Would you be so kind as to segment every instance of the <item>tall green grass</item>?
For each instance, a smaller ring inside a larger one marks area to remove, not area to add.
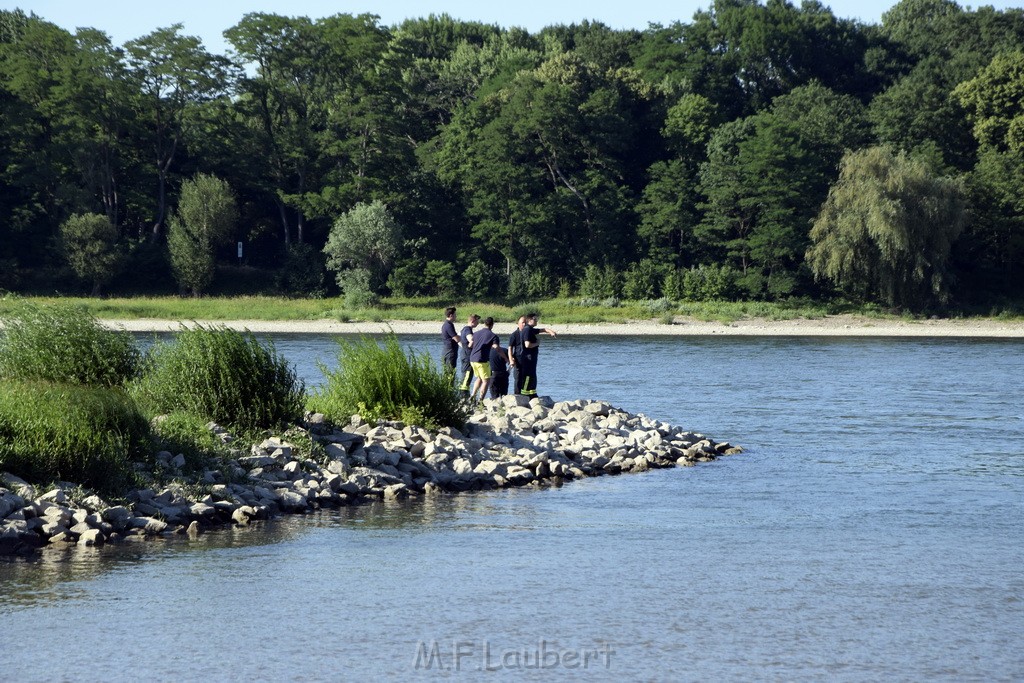
[[[130,385],[131,393],[148,413],[155,414],[183,411],[240,431],[248,431],[287,425],[302,419],[305,387],[292,367],[275,349],[271,343],[264,345],[250,333],[244,333],[216,326],[198,326],[179,331],[172,342],[157,342],[149,351],[143,375]]]
[[[389,334],[382,342],[366,337],[353,341],[338,339],[338,371],[331,371],[322,366],[327,382],[309,398],[309,409],[322,413],[332,422],[347,422],[353,414],[359,414],[369,422],[384,419],[398,420],[428,428],[436,428],[444,426],[462,427],[467,416],[459,395],[454,388],[452,373],[440,370],[428,353],[404,352],[395,334]]]
[[[4,329],[0,333],[0,377],[19,380],[39,380],[87,385],[118,386],[136,376],[139,370],[141,354],[130,333],[107,330],[90,313],[78,307],[63,305],[47,306],[21,301],[0,317]]]
[[[106,491],[117,491],[131,480],[131,460],[144,458],[151,447],[148,422],[128,396],[120,389],[40,382],[0,382],[0,470],[9,471],[30,481],[40,482],[66,480]]]

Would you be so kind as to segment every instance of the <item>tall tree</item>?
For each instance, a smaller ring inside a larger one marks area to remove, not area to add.
[[[145,123],[151,163],[156,177],[156,206],[152,232],[154,239],[162,233],[167,211],[167,186],[170,172],[186,136],[188,117],[195,106],[227,92],[230,87],[230,66],[226,58],[208,54],[198,37],[181,35],[182,24],[178,23],[166,28],[161,28],[125,44],[131,79],[139,93],[139,116]]]
[[[694,94],[686,94],[669,109],[661,134],[672,155],[669,159],[656,161],[648,171],[649,179],[637,208],[640,218],[638,235],[644,242],[648,255],[656,259],[669,262],[677,266],[695,264],[699,259],[693,237],[694,226],[698,223],[700,215],[698,205],[702,199],[698,189],[699,166],[705,159],[707,144],[714,130],[717,114],[714,105],[705,97]]]
[[[852,97],[839,95],[815,82],[776,99],[769,111],[719,127],[709,143],[708,161],[700,169],[700,188],[708,200],[700,206],[705,210],[704,220],[696,227],[696,237],[706,252],[720,259],[726,259],[744,274],[741,284],[753,296],[790,294],[797,285],[796,274],[805,250],[810,223],[824,200],[844,150],[861,146],[867,138],[867,122],[861,105]]]
[[[807,253],[808,262],[817,277],[827,279],[852,296],[867,300],[878,299],[890,305],[918,309],[947,302],[948,297],[947,269],[951,248],[965,223],[965,208],[961,186],[956,180],[934,176],[924,163],[881,146],[847,154],[843,160],[840,175],[811,231],[812,244]]]
[[[183,183],[177,211],[171,220],[168,241],[172,267],[180,286],[197,298],[212,283],[215,271],[215,251],[218,246],[230,240],[238,219],[236,199],[227,182],[216,177],[200,173]]]
[[[1024,155],[1024,50],[999,54],[971,80],[960,84],[954,91],[954,96],[968,109],[975,136],[979,143],[1000,151],[1007,151]]]
[[[241,64],[255,67],[255,74],[241,78],[239,85],[241,95],[237,107],[255,135],[256,144],[267,161],[269,180],[266,190],[273,198],[278,212],[284,244],[291,243],[294,223],[298,241],[303,242],[307,216],[303,210],[289,201],[290,197],[302,196],[318,183],[318,169],[321,155],[318,140],[326,125],[324,91],[318,87],[321,59],[324,53],[319,33],[308,17],[291,18],[273,14],[251,13],[224,33],[235,49]]]
[[[99,296],[103,287],[115,277],[124,263],[124,252],[118,246],[119,231],[104,214],[74,214],[61,224],[60,233],[63,249],[69,264],[78,276],[92,283],[92,296]]]
[[[629,256],[633,245],[629,170],[632,152],[639,146],[637,123],[628,116],[634,102],[642,97],[622,75],[601,72],[569,53],[550,58],[533,71],[522,72],[506,85],[469,108],[446,129],[442,166],[447,177],[465,187],[477,235],[490,244],[502,244],[508,270],[526,261],[564,276],[590,262],[614,262]]]

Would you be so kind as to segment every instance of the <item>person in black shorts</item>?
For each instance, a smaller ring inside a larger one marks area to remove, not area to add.
[[[539,347],[539,334],[547,334],[553,337],[557,336],[554,330],[547,328],[537,329],[539,315],[535,313],[528,313],[525,317],[525,325],[521,333],[523,349],[519,365],[522,376],[520,393],[529,396],[537,396],[537,367]],[[521,381],[517,377],[517,384]]]
[[[456,307],[448,307],[445,311],[445,321],[442,325],[441,330],[442,354],[441,357],[443,370],[454,373],[456,366],[460,338],[455,329],[454,321],[456,316]]]

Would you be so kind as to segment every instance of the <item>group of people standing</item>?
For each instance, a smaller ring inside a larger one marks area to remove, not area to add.
[[[555,331],[548,328],[538,328],[539,316],[534,312],[519,317],[516,330],[509,337],[507,346],[502,348],[500,338],[493,331],[494,319],[489,317],[482,320],[475,313],[469,316],[466,324],[458,334],[455,329],[456,307],[448,307],[445,311],[445,321],[441,327],[443,367],[452,371],[459,368],[455,381],[460,381],[459,389],[471,399],[495,398],[508,393],[510,370],[514,373],[514,393],[531,396],[537,395],[537,365],[540,334],[556,336]]]

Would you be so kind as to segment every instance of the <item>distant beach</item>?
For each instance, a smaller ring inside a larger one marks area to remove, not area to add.
[[[768,320],[764,319],[746,319],[728,323],[701,321],[679,317],[672,325],[656,321],[640,321],[624,323],[558,324],[541,321],[541,325],[554,329],[559,336],[633,336],[823,336],[846,337],[939,337],[1024,338],[1024,322],[1005,322],[983,319],[945,319],[911,320],[876,319],[857,316],[838,315],[817,319]],[[104,320],[103,323],[113,328],[142,332],[174,331],[185,325],[221,325],[235,329],[261,333],[364,334],[393,332],[400,334],[433,334],[439,332],[441,321],[342,322],[331,320],[285,321],[247,320],[217,321],[183,321],[148,319]],[[497,322],[494,330],[500,334],[511,332],[514,328],[511,322]]]

